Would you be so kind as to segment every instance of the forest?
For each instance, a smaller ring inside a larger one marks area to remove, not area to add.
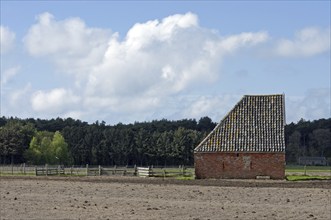
[[[194,164],[193,157],[193,150],[216,125],[209,117],[203,117],[198,120],[192,119],[187,119],[172,121],[164,119],[147,122],[137,122],[130,124],[107,125],[104,121],[91,124],[70,118],[42,119],[25,119],[0,117],[0,164],[7,164],[12,163],[47,164],[82,165],[88,164],[95,165],[153,165],[157,166],[184,165],[192,166]],[[291,123],[285,126],[286,160],[287,164],[295,164],[298,158],[302,156],[322,156],[331,159],[331,118],[308,121],[302,119],[296,123]]]

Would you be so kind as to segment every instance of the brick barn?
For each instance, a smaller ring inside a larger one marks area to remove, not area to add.
[[[266,176],[272,179],[283,179],[285,176],[285,140],[284,136],[285,116],[284,95],[245,95],[204,140],[195,148],[194,153],[195,173],[197,179],[212,178],[256,178],[259,176]]]

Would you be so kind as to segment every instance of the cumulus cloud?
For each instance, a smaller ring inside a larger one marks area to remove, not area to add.
[[[42,56],[54,61],[55,65],[63,71],[76,76],[70,91],[63,89],[55,89],[49,92],[39,91],[34,94],[31,100],[32,106],[35,111],[62,111],[69,106],[74,107],[70,111],[74,114],[84,114],[80,111],[100,114],[104,113],[139,112],[143,113],[147,111],[152,112],[164,105],[167,98],[172,97],[198,85],[207,85],[217,80],[220,74],[220,68],[223,58],[238,51],[243,48],[249,48],[267,41],[269,35],[265,32],[250,32],[227,36],[223,36],[211,30],[201,27],[197,15],[190,13],[172,15],[159,20],[153,20],[135,24],[128,31],[124,38],[120,38],[119,33],[113,33],[109,30],[88,27],[80,18],[70,18],[58,21],[49,13],[44,13],[38,16],[36,23],[29,30],[24,39],[25,46],[30,54],[37,57]],[[78,101],[81,105],[80,110],[76,109]]]
[[[30,83],[29,83],[22,88],[15,90],[11,91],[10,95],[10,104],[13,106],[21,107],[20,103],[21,104],[24,103],[23,106],[25,105],[25,107],[29,106],[28,103],[25,103],[28,97],[27,97],[30,92],[32,91],[32,87]]]
[[[152,100],[152,105],[165,97],[176,94],[185,90],[198,84],[207,84],[213,82],[218,78],[220,71],[220,66],[223,56],[232,53],[241,48],[252,46],[267,40],[267,34],[263,32],[253,33],[242,33],[238,35],[223,37],[209,30],[200,27],[197,16],[191,13],[181,15],[175,15],[164,18],[162,21],[155,20],[140,24],[133,25],[122,42],[117,37],[113,37],[110,42],[101,65],[96,67],[89,76],[87,87],[87,92],[88,96],[98,96],[115,97],[126,100],[126,97],[137,98],[143,97],[147,100]]]
[[[0,106],[1,115],[23,117],[21,118],[31,117],[30,105],[29,100],[31,92],[33,91],[30,83],[26,83],[28,84],[22,86],[19,88],[2,88],[1,91],[1,108]]]
[[[31,100],[33,110],[39,112],[60,112],[64,110],[66,110],[66,106],[70,106],[72,107],[77,104],[80,100],[80,98],[72,93],[70,90],[67,90],[63,88],[57,88],[48,92],[40,91],[35,92],[32,97]]]
[[[285,39],[280,40],[277,45],[275,49],[275,53],[280,56],[289,57],[307,57],[312,56],[329,51],[330,51],[330,28],[323,29],[312,27],[308,27],[310,28],[305,28],[297,32],[293,40]]]
[[[5,70],[4,71],[1,78],[1,85],[4,85],[8,83],[11,79],[15,77],[20,70],[21,68],[20,66],[16,66]]]
[[[307,120],[310,120],[322,118],[329,118],[331,110],[330,108],[331,104],[331,97],[330,88],[318,88],[314,89],[307,90],[306,94],[301,96],[290,96],[286,97],[286,103],[287,121],[288,123],[292,122],[296,122],[303,118]]]
[[[331,97],[330,88],[316,88],[307,90],[305,94],[298,96],[286,95],[285,107],[286,107],[286,123],[296,122],[303,118],[307,120],[313,120],[323,118],[329,118],[331,110]],[[238,101],[242,98],[243,94],[224,94],[217,96],[206,96],[190,97],[186,97],[182,100],[184,109],[180,110],[183,118],[199,118],[207,115],[212,118],[213,121],[218,122],[233,108]]]
[[[0,42],[1,54],[3,54],[9,51],[13,46],[15,39],[15,33],[13,32],[7,27],[1,25],[0,28]]]
[[[51,13],[46,12],[36,17],[37,22],[29,29],[27,34],[24,38],[23,41],[28,51],[31,55],[39,57],[42,56],[48,56],[58,65],[69,72],[82,74],[94,67],[97,63],[101,61],[107,46],[108,41],[111,35],[111,31],[97,28],[92,28],[86,27],[85,23],[79,18],[69,18],[58,22]]]
[[[267,41],[269,37],[267,32],[261,31],[263,32],[251,33],[252,32],[246,33],[241,33],[241,34],[228,37],[218,43],[217,48],[222,51],[230,53],[234,52],[238,49],[245,46],[253,46],[259,44],[259,43]]]
[[[241,95],[235,94],[222,94],[224,95],[216,96],[204,96],[192,97],[192,99],[188,101],[188,106],[184,109],[182,113],[182,117],[195,118],[200,118],[208,115],[208,116],[212,118],[213,121],[218,122],[225,116],[242,97]]]
[[[92,106],[114,111],[129,111],[133,109],[142,111],[159,106],[165,97],[181,92],[195,84],[211,82],[217,78],[219,73],[219,65],[222,59],[226,54],[234,52],[242,47],[252,46],[267,40],[267,34],[263,32],[253,33],[243,33],[232,36],[222,37],[210,30],[205,29],[199,26],[198,17],[192,13],[172,15],[161,20],[154,20],[135,24],[128,32],[123,40],[119,40],[119,34],[115,33],[111,35],[109,31],[86,27],[85,23],[79,18],[71,18],[57,22],[52,14],[44,13],[37,17],[37,23],[31,27],[24,41],[29,52],[35,56],[47,56],[53,59],[59,66],[75,74],[79,74],[82,69],[86,70],[87,75],[81,75],[74,85],[80,85],[82,97],[85,108]],[[63,106],[72,102],[64,103],[59,101],[61,97],[67,95],[66,91],[56,89],[48,93],[40,91],[35,94],[32,99],[32,107],[37,111],[42,111],[50,108],[54,109],[56,105]],[[57,100],[54,102],[47,102],[48,98]],[[85,57],[89,58],[88,62],[84,63]],[[86,85],[81,85],[86,81]]]

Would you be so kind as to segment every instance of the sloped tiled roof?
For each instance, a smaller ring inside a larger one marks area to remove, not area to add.
[[[195,148],[194,152],[285,152],[285,140],[284,136],[285,116],[284,95],[245,95],[234,107],[202,142]]]

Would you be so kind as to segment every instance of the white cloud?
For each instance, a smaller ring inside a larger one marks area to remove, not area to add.
[[[318,89],[313,89],[307,90],[306,94],[301,96],[286,96],[286,117],[288,123],[293,122],[297,122],[302,118],[307,120],[311,120],[323,118],[329,118],[331,110],[330,108],[331,104],[331,92],[330,88],[322,88]]]
[[[4,85],[8,83],[11,79],[15,77],[20,70],[21,68],[20,66],[16,66],[5,70],[2,75],[1,80],[1,85]]]
[[[62,79],[57,78],[54,82],[56,88],[36,91],[30,84],[17,90],[13,89],[5,90],[6,94],[2,96],[5,104],[9,103],[5,113],[21,115],[24,108],[24,116],[53,117],[72,117],[90,121],[104,119],[110,120],[110,123],[121,121],[126,123],[130,122],[163,118],[175,119],[186,118],[199,118],[207,115],[217,122],[242,98],[241,94],[227,94],[212,96],[199,90],[217,82],[221,75],[224,58],[241,53],[242,58],[255,52],[257,47],[271,39],[266,31],[240,33],[226,36],[217,32],[200,26],[198,16],[192,13],[172,15],[159,20],[152,20],[134,24],[123,37],[106,29],[90,27],[80,18],[69,18],[60,21],[47,12],[37,16],[35,24],[31,26],[23,40],[27,52],[36,59],[45,58],[53,63],[57,69],[58,78],[63,72],[68,74]],[[297,33],[293,39],[276,40],[276,47],[266,45],[269,54],[288,57],[309,57],[330,51],[330,29],[306,28]],[[312,119],[330,116],[330,94],[328,89],[309,90],[306,95],[295,97],[286,95],[287,122],[296,121],[301,118]],[[15,39],[15,34],[5,27],[1,26],[1,53],[9,51],[13,46]],[[1,85],[9,84],[21,69],[17,66],[5,70],[2,74]],[[40,65],[46,65],[40,61]]]
[[[14,88],[14,87],[3,89],[5,88],[2,88],[1,93],[1,106],[0,110],[2,115],[9,116],[13,116],[25,118],[34,116],[34,113],[32,116],[31,113],[32,113],[29,101],[30,95],[32,91],[32,84],[28,83],[19,88]]]
[[[64,118],[70,118],[68,117],[75,119],[80,119],[84,117],[85,116],[84,112],[80,111],[69,111],[65,113],[61,116]],[[95,121],[98,120],[97,118]]]
[[[38,91],[34,93],[31,99],[32,107],[34,111],[41,112],[56,112],[61,113],[66,110],[67,105],[68,106],[73,107],[73,106],[78,104],[80,100],[80,98],[72,93],[70,90],[66,90],[63,88],[57,88],[50,91],[51,92]]]
[[[267,41],[269,37],[267,33],[268,32],[261,32],[253,33],[249,32],[247,33],[243,33],[225,38],[223,41],[219,42],[219,48],[224,51],[230,53],[234,52],[241,47],[248,46],[253,46],[263,42]]]
[[[10,96],[9,94],[10,100],[10,104],[11,106],[15,106],[16,108],[21,110],[21,107],[25,106],[25,108],[29,106],[28,103],[25,103],[27,99],[28,94],[31,92],[32,88],[31,84],[29,83],[22,88],[15,90],[11,91]],[[22,104],[24,105],[21,105]]]
[[[205,29],[199,26],[197,16],[191,13],[181,15],[175,15],[165,18],[161,21],[155,20],[140,24],[133,25],[122,42],[115,35],[110,42],[102,64],[94,69],[89,76],[87,87],[87,92],[88,96],[97,96],[100,98],[119,97],[121,101],[124,97],[131,97],[132,101],[142,97],[148,100],[160,99],[183,91],[198,84],[207,84],[217,79],[220,73],[220,65],[224,56],[241,48],[252,46],[267,40],[268,36],[265,32],[251,33],[242,33],[238,35],[223,37],[210,30]]]
[[[293,40],[285,39],[280,40],[276,46],[275,51],[276,55],[287,57],[305,57],[312,56],[329,51],[330,51],[330,44],[331,40],[330,35],[330,28],[322,29],[311,27],[305,28],[299,31],[295,34],[295,38]]]
[[[94,67],[97,63],[101,61],[107,46],[108,41],[111,35],[110,30],[107,30],[95,28],[88,28],[80,18],[69,18],[62,21],[56,21],[53,15],[47,12],[46,12],[37,16],[37,23],[32,26],[29,30],[23,41],[29,53],[34,56],[49,56],[60,67],[62,67],[62,70],[66,70],[71,73],[82,74]]]
[[[191,99],[188,99],[188,97],[185,97],[186,100],[190,100],[185,108],[182,112],[182,118],[194,118],[198,119],[205,116],[209,116],[213,121],[218,122],[230,111],[237,102],[239,102],[243,95],[235,94],[224,94],[217,96],[203,96],[191,97]]]
[[[0,42],[1,54],[3,54],[9,51],[13,46],[15,39],[15,33],[13,32],[7,27],[1,25],[0,28]]]
[[[323,118],[330,118],[331,108],[331,88],[316,88],[307,90],[306,93],[300,96],[296,96],[286,95],[285,108],[286,106],[286,123],[297,122],[302,118],[306,120],[313,120]],[[182,100],[177,100],[177,103],[181,103],[182,109],[179,110],[182,118],[195,118],[197,119],[201,117],[207,116],[211,117],[213,121],[218,122],[228,113],[243,96],[243,94],[224,94],[217,96],[212,96],[182,97]]]
[[[118,33],[113,34],[108,30],[87,27],[80,18],[69,18],[58,22],[50,13],[43,13],[37,17],[37,22],[29,30],[24,39],[25,45],[30,54],[37,57],[42,56],[49,58],[63,71],[75,75],[75,80],[72,84],[71,90],[55,89],[49,92],[41,91],[36,92],[31,99],[33,111],[42,112],[51,111],[65,114],[64,109],[73,115],[102,114],[110,114],[132,113],[145,115],[166,106],[166,100],[197,86],[207,86],[217,80],[220,74],[220,67],[224,56],[235,53],[241,49],[255,46],[268,40],[267,32],[244,33],[228,36],[222,36],[214,31],[200,27],[198,20],[198,16],[192,13],[172,15],[161,20],[153,20],[135,24],[127,33],[125,37],[121,39]],[[191,116],[199,114],[192,112]]]

